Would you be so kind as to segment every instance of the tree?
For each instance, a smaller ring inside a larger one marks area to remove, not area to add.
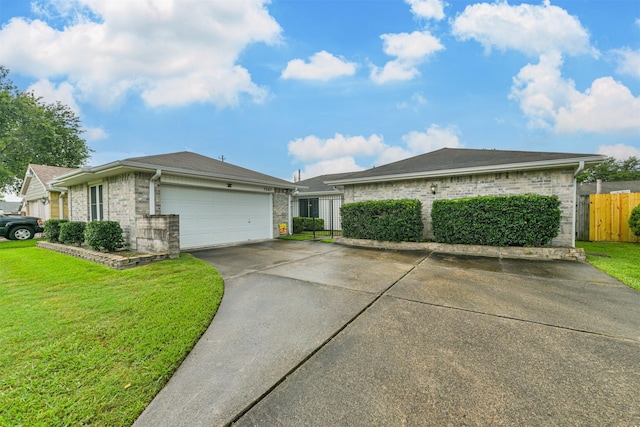
[[[91,150],[81,136],[82,132],[80,119],[69,107],[59,102],[48,104],[32,93],[19,90],[8,77],[9,71],[6,67],[0,66],[0,191],[18,193],[22,180],[30,163],[64,167],[80,167],[89,158]]]
[[[622,160],[617,160],[611,157],[602,163],[586,169],[577,176],[578,182],[583,182],[587,183],[594,182],[599,179],[603,181],[623,181],[640,180],[640,160],[634,156]]]

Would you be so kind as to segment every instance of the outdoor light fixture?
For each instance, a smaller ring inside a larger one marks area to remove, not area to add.
[[[47,204],[49,200],[47,199],[49,198],[43,197],[41,199],[40,197],[40,201],[43,203],[41,204]]]
[[[436,193],[437,188],[437,184],[436,183],[432,183],[430,187],[431,193],[435,195]]]

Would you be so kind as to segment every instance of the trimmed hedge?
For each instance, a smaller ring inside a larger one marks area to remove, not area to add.
[[[115,221],[94,221],[88,223],[84,232],[86,242],[93,250],[111,252],[124,246],[124,241],[122,235],[122,229],[119,223]]]
[[[437,200],[433,202],[431,214],[432,220],[432,230],[438,243],[498,246],[516,246],[527,247],[547,245],[559,232],[561,215],[559,197],[527,194],[514,196],[487,196],[450,200]]]
[[[81,245],[84,241],[84,234],[86,223],[78,221],[71,221],[60,224],[60,228],[59,241],[66,244],[72,244]]]
[[[55,243],[59,241],[60,229],[61,224],[68,222],[68,219],[51,219],[44,222],[44,232],[45,236],[49,242]]]
[[[349,238],[399,242],[403,241],[414,242],[421,241],[424,227],[422,216],[422,203],[416,199],[403,199],[401,200],[389,200],[360,202],[345,204],[341,207],[342,223],[342,236]]]
[[[632,211],[629,220],[629,226],[631,230],[636,236],[640,236],[640,205],[637,205]]]

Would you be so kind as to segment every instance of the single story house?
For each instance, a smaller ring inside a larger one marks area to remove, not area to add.
[[[561,221],[559,235],[551,242],[553,246],[575,246],[576,175],[586,167],[603,162],[607,157],[603,155],[478,149],[460,149],[444,148],[439,150],[352,174],[340,179],[326,180],[328,186],[341,186],[344,190],[344,202],[349,203],[362,201],[392,199],[420,199],[423,205],[424,238],[433,239],[430,214],[433,201],[439,199],[452,199],[478,196],[531,194],[554,195],[560,199]]]
[[[292,204],[291,208],[293,217],[308,217],[323,218],[326,229],[341,230],[341,221],[340,208],[344,200],[342,188],[327,185],[324,181],[341,179],[353,173],[352,171],[348,173],[332,174],[323,175],[295,182],[298,187],[292,194]]]
[[[153,252],[160,252],[159,245],[170,238],[172,217],[179,218],[179,249],[191,249],[210,246],[271,239],[277,237],[282,223],[290,224],[290,196],[295,187],[293,183],[191,152],[178,152],[167,154],[131,158],[93,167],[86,167],[58,177],[55,184],[68,187],[70,220],[82,221],[110,220],[119,222],[132,249]]]
[[[20,193],[25,207],[27,216],[32,216],[39,217],[46,221],[50,219],[64,219],[68,218],[67,200],[67,189],[53,184],[55,177],[78,170],[73,168],[60,167],[44,165],[30,164],[24,178]]]

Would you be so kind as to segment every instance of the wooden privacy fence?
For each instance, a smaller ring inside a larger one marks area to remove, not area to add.
[[[640,237],[636,236],[630,229],[628,224],[629,218],[633,209],[640,204],[640,193],[623,193],[621,194],[593,194],[589,196],[589,241],[598,241],[633,242],[640,242]]]

